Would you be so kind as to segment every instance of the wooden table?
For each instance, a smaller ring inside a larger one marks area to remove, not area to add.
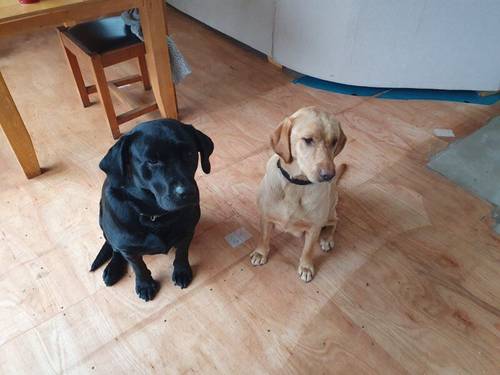
[[[171,76],[170,63],[164,30],[166,30],[165,11],[165,5],[164,0],[42,0],[38,3],[27,5],[20,5],[17,0],[0,0],[0,37],[4,37],[21,32],[32,32],[47,26],[57,26],[61,24],[93,19],[132,8],[140,8],[142,30],[146,49],[146,57],[151,78],[152,87],[161,115],[165,117],[178,118],[175,90]],[[0,72],[0,123],[27,177],[31,178],[40,175],[41,171],[31,139]]]

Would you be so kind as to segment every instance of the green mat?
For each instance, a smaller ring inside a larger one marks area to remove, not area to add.
[[[486,125],[469,136],[463,139],[453,143],[445,150],[432,157],[428,167],[453,181],[467,190],[484,199],[491,203],[497,207],[493,213],[493,217],[496,221],[495,231],[500,234],[500,189],[500,117],[495,117]]]

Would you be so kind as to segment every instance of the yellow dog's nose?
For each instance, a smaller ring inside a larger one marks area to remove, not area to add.
[[[320,169],[319,174],[321,182],[322,181],[329,181],[333,179],[335,175],[335,171],[333,170]]]

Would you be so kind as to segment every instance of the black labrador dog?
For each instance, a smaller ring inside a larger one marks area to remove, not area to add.
[[[105,242],[91,267],[92,272],[110,260],[103,273],[104,282],[108,286],[113,285],[126,274],[127,264],[131,265],[136,277],[136,293],[146,301],[153,299],[159,287],[143,260],[143,255],[167,253],[173,246],[176,250],[172,279],[174,283],[182,288],[187,287],[192,279],[192,272],[188,259],[188,248],[193,237],[195,228],[200,218],[199,191],[194,177],[197,169],[199,152],[203,171],[208,174],[211,168],[209,158],[214,148],[212,140],[206,135],[193,127],[172,119],[161,119],[142,123],[119,139],[98,165],[107,175],[103,185],[100,206],[100,225],[104,234]]]

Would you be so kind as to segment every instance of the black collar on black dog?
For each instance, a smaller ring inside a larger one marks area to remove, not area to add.
[[[277,164],[278,169],[279,169],[284,177],[290,182],[297,185],[307,185],[312,184],[312,182],[308,180],[303,180],[294,178],[290,176],[288,172],[281,167],[280,159],[278,159]]]
[[[139,213],[140,216],[146,217],[150,219],[150,221],[154,222],[155,221],[159,218],[161,218],[161,217],[166,215],[167,214],[154,215],[150,215],[142,213]]]

